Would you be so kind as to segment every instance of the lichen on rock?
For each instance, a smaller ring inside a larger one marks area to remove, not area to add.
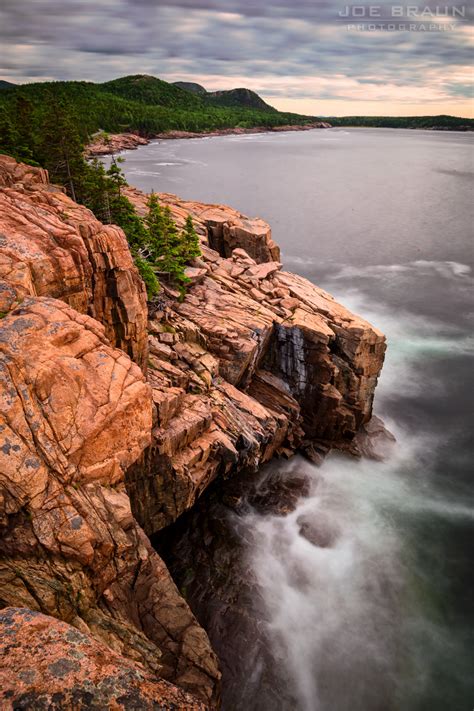
[[[150,674],[141,666],[114,652],[88,635],[61,621],[27,609],[9,607],[0,611],[0,702],[2,709],[46,711],[53,709],[114,709],[118,711],[129,711],[134,708],[144,711],[183,709],[190,711],[205,711],[207,706],[175,686]]]

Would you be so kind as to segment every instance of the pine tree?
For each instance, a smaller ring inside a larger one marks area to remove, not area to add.
[[[83,145],[76,125],[64,101],[51,93],[47,114],[44,116],[38,151],[44,165],[49,170],[51,179],[65,186],[73,200],[81,200],[82,186],[86,171],[86,163],[83,156]]]
[[[148,244],[153,260],[156,261],[164,257],[168,250],[168,246],[166,242],[167,234],[165,228],[163,211],[156,195],[153,191],[150,195],[147,203],[148,211],[145,221],[148,231]]]
[[[14,110],[15,136],[16,143],[15,152],[16,156],[19,160],[38,165],[34,158],[34,154],[36,139],[33,128],[34,124],[34,112],[33,105],[30,100],[20,94],[16,97],[13,110]]]
[[[117,196],[120,197],[122,193],[122,187],[126,186],[127,182],[120,166],[120,164],[124,162],[124,158],[115,158],[115,156],[112,156],[112,161],[110,166],[107,171],[107,175],[110,179],[114,190]]]
[[[2,109],[0,113],[0,152],[6,153],[15,157],[16,157],[19,143],[16,127],[9,114],[5,109]]]
[[[181,245],[181,239],[171,213],[170,209],[167,205],[163,212],[163,239],[166,246],[163,262],[165,266],[165,270],[169,272],[173,280],[178,283],[183,284],[187,281],[184,272],[185,262]]]
[[[201,255],[201,251],[199,238],[195,230],[191,215],[188,215],[185,223],[185,227],[181,234],[181,242],[182,258],[186,263]]]
[[[95,215],[98,219],[104,223],[109,224],[113,222],[110,200],[111,184],[104,167],[96,157],[88,163],[86,168],[82,191],[82,201]]]

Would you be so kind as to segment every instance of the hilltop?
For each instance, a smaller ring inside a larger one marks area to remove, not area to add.
[[[179,81],[172,83],[176,86],[187,91],[198,94],[208,94],[207,90],[203,86],[199,84],[194,82]]]
[[[202,97],[206,103],[214,106],[239,107],[250,108],[267,112],[278,112],[275,108],[266,103],[257,93],[247,88],[239,88],[228,90],[221,90],[209,92],[202,85],[191,82],[175,82],[174,86],[178,87],[186,91]]]
[[[0,93],[0,124],[5,116],[14,122],[18,120],[19,98],[22,103],[22,111],[28,110],[30,123],[41,125],[44,115],[55,101],[67,104],[83,140],[88,141],[91,135],[101,129],[112,133],[125,132],[135,132],[146,137],[169,131],[190,131],[199,133],[222,129],[308,125],[315,121],[314,117],[276,111],[250,90],[238,90],[201,95],[149,75],[132,75],[101,83],[78,81],[63,81],[34,83],[18,86],[7,87]]]

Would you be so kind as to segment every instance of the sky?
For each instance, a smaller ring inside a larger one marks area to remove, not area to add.
[[[278,109],[321,116],[449,114],[474,117],[472,96],[473,8],[450,0],[438,5],[429,0],[419,5],[401,5],[383,0],[373,5],[320,0],[82,0],[0,0],[0,78],[16,83],[67,79],[103,81],[130,74],[151,74],[169,81],[195,81],[212,90],[244,86],[254,90]]]

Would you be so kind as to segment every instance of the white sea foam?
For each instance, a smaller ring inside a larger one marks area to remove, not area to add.
[[[128,171],[129,176],[130,175],[145,176],[149,176],[156,177],[161,175],[161,173],[159,172],[142,170],[138,169],[132,169]]]
[[[413,274],[417,272],[427,274],[434,273],[446,279],[470,277],[472,269],[469,265],[452,261],[415,260],[404,264],[376,265],[370,265],[361,267],[355,266],[342,266],[339,272],[335,274],[332,278],[337,279],[344,279],[357,277],[368,278],[384,278],[389,274],[409,273]]]
[[[426,658],[437,650],[446,650],[452,642],[444,629],[425,614],[410,584],[416,566],[407,543],[406,527],[423,516],[439,522],[455,519],[473,520],[474,508],[454,488],[441,496],[431,485],[430,460],[440,443],[434,437],[406,430],[393,421],[387,423],[397,440],[390,459],[384,462],[357,461],[332,454],[320,469],[299,458],[279,466],[283,476],[303,471],[310,479],[310,494],[300,499],[295,510],[286,516],[251,513],[246,518],[249,560],[258,582],[272,649],[281,674],[286,674],[291,697],[296,700],[290,711],[374,711],[391,707],[402,683],[415,694],[422,693],[429,682]],[[443,357],[446,352],[472,352],[473,341],[439,338],[440,324],[408,313],[395,313],[377,303],[375,308],[363,293],[353,290],[344,296],[342,301],[366,316],[387,333],[390,344],[375,404],[383,411],[386,399],[405,391],[412,395],[419,389],[443,387],[415,368],[418,358]],[[400,680],[400,654],[409,671]],[[416,636],[417,644],[406,642]]]
[[[343,280],[357,278],[385,279],[391,275],[407,274],[411,275],[436,274],[446,279],[470,278],[472,274],[472,269],[470,265],[450,260],[443,261],[429,260],[417,260],[399,264],[386,264],[357,266],[334,263],[334,271],[331,275],[331,279]],[[320,260],[315,256],[284,255],[285,265],[303,265],[307,267],[313,265],[320,265]]]
[[[399,682],[400,650],[411,633],[428,642],[431,649],[449,644],[444,631],[428,619],[410,596],[410,553],[405,548],[405,522],[427,514],[440,521],[456,517],[473,519],[474,510],[462,502],[436,499],[426,489],[420,470],[424,466],[421,456],[427,445],[436,445],[399,432],[396,453],[389,463],[353,461],[338,456],[330,457],[320,470],[300,458],[284,465],[282,471],[303,470],[311,480],[311,491],[288,516],[249,514],[246,521],[251,542],[249,555],[269,621],[267,629],[274,655],[287,675],[292,697],[296,699],[295,711],[375,711],[381,708],[381,700],[394,701]],[[418,690],[427,683],[423,662],[415,653],[408,663],[413,665],[413,673],[402,681]],[[316,543],[301,534],[305,521],[314,530]],[[324,545],[317,545],[318,536]]]

